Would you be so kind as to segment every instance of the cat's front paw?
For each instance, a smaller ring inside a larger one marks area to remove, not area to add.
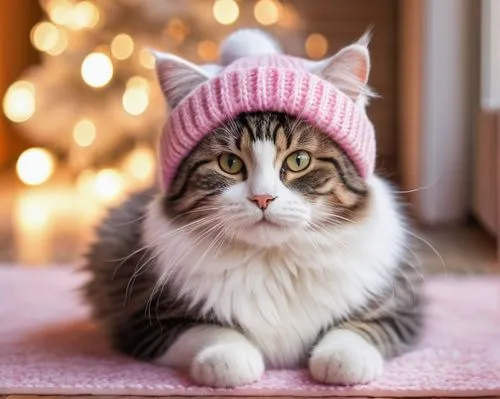
[[[248,384],[257,381],[262,375],[265,368],[262,356],[258,350],[249,343],[231,343],[227,344],[219,344],[205,348],[197,354],[193,361],[191,368],[191,376],[198,384],[211,386],[216,388],[233,387]]]
[[[329,333],[319,343],[315,348],[309,361],[309,369],[312,376],[318,382],[329,384],[339,384],[344,385],[365,384],[372,381],[382,374],[383,370],[383,358],[379,351],[372,345],[356,333],[346,330],[337,330]]]

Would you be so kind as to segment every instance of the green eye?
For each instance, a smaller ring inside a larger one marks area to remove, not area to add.
[[[306,169],[310,165],[311,158],[308,152],[301,150],[293,153],[286,158],[286,165],[288,169],[294,172],[298,172]]]
[[[244,165],[242,159],[237,156],[231,153],[226,153],[221,155],[218,159],[219,167],[226,173],[234,175],[240,173],[243,169]]]

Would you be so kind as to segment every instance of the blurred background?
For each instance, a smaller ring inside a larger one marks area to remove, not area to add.
[[[154,142],[167,112],[157,86],[150,48],[171,52],[198,63],[217,62],[219,44],[228,33],[240,27],[259,27],[277,36],[288,53],[313,59],[324,58],[359,38],[368,27],[373,28],[371,85],[381,97],[373,101],[368,111],[377,131],[379,173],[396,184],[418,235],[415,260],[432,272],[500,272],[498,263],[500,124],[500,0],[88,0],[17,0],[0,2],[0,182],[0,262],[30,267],[77,262],[92,237],[92,229],[108,207],[120,202],[127,194],[152,184],[155,174]]]

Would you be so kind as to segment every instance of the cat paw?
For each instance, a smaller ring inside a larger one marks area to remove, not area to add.
[[[248,384],[257,381],[262,375],[265,368],[262,356],[258,350],[248,343],[232,343],[230,344],[220,344],[208,347],[199,352],[194,359],[191,368],[191,376],[197,384],[220,388],[233,387]]]
[[[337,330],[329,333],[315,348],[309,361],[309,369],[312,376],[318,382],[329,384],[349,385],[369,383],[381,375],[383,371],[384,362],[381,354],[376,348],[356,333],[346,330]]]

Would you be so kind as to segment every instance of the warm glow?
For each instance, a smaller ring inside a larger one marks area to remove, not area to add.
[[[140,51],[139,56],[139,61],[142,66],[148,69],[154,69],[155,65],[155,59],[151,51],[146,48],[144,48]]]
[[[155,166],[155,158],[154,151],[147,147],[140,147],[133,150],[126,158],[124,162],[124,167],[125,171],[137,179],[143,181],[152,182],[154,176]]]
[[[49,221],[50,213],[48,205],[46,201],[40,201],[41,198],[28,192],[23,195],[18,197],[17,204],[17,218],[22,228],[27,229],[38,229],[46,225]]]
[[[76,123],[73,130],[73,138],[77,145],[84,147],[88,147],[94,142],[96,134],[96,129],[95,124],[91,121],[87,119],[83,119]]]
[[[56,1],[51,1],[49,5],[48,13],[50,18],[56,23],[60,25],[71,25],[72,21],[73,13],[73,5],[70,1],[66,0],[58,0]]]
[[[189,28],[188,27],[181,19],[177,18],[172,18],[174,19],[170,20],[167,26],[167,31],[170,36],[178,43],[176,44],[181,44],[185,39],[189,32]]]
[[[58,28],[53,24],[49,22],[40,22],[34,26],[31,32],[31,41],[33,45],[37,50],[42,51],[47,51],[51,49],[56,46],[59,40],[59,36],[60,32]]]
[[[305,43],[305,49],[308,56],[313,59],[318,59],[323,57],[326,55],[328,48],[328,41],[324,35],[317,33],[309,35]]]
[[[255,4],[254,11],[254,15],[257,21],[263,25],[270,25],[274,24],[279,20],[280,12],[279,8],[275,1],[271,0],[260,0]]]
[[[127,88],[136,87],[142,88],[148,90],[149,90],[149,82],[144,77],[138,76],[133,76],[127,81],[126,86]]]
[[[143,113],[147,108],[149,104],[149,96],[147,88],[142,87],[138,86],[127,87],[123,95],[122,102],[125,111],[132,115],[139,115]]]
[[[59,30],[58,39],[55,45],[49,49],[46,50],[47,53],[54,56],[58,55],[64,52],[68,45],[68,37],[65,31],[63,30]]]
[[[103,169],[96,174],[94,183],[94,187],[95,191],[99,198],[105,201],[111,201],[117,199],[122,193],[124,189],[124,182],[123,178],[117,170],[113,169]]]
[[[94,198],[96,197],[102,201],[107,202],[111,202],[120,198],[124,191],[125,187],[125,182],[123,177],[118,170],[108,168],[110,169],[103,169],[97,172],[89,169],[82,171],[77,178],[76,183],[77,188],[81,193]]]
[[[131,36],[127,34],[123,33],[116,36],[113,40],[111,44],[111,52],[113,56],[117,59],[122,60],[127,59],[132,53],[134,49],[134,42]]]
[[[218,47],[216,43],[212,41],[204,40],[199,43],[197,47],[197,51],[200,58],[205,61],[215,61],[218,57]]]
[[[3,109],[5,114],[11,121],[19,123],[27,121],[35,112],[35,90],[32,83],[25,81],[19,81],[12,84],[7,91],[3,100]]]
[[[53,24],[49,22],[40,22],[31,30],[31,41],[34,47],[40,51],[44,51],[51,55],[59,55],[67,48],[68,42],[68,38],[65,30],[57,27]]]
[[[283,4],[281,8],[280,18],[278,22],[280,26],[288,28],[296,28],[299,23],[300,18],[299,17],[297,11],[293,5],[289,4]]]
[[[90,53],[84,60],[81,67],[81,72],[83,80],[90,86],[95,87],[101,87],[106,85],[111,79],[113,75],[113,65],[111,61],[107,55],[102,53]]]
[[[88,169],[81,171],[76,180],[76,186],[80,193],[90,195],[94,195],[94,188],[96,173],[95,171]]]
[[[213,15],[217,22],[222,24],[227,25],[234,23],[238,19],[239,15],[239,8],[237,3],[233,0],[216,0],[213,7]]]
[[[77,28],[90,28],[96,26],[99,21],[100,16],[98,8],[92,3],[88,1],[81,1],[74,6],[72,18],[72,25]]]
[[[47,150],[40,148],[32,148],[23,152],[18,159],[16,167],[17,175],[22,182],[28,185],[38,185],[43,183],[49,179],[54,170],[54,158]]]

